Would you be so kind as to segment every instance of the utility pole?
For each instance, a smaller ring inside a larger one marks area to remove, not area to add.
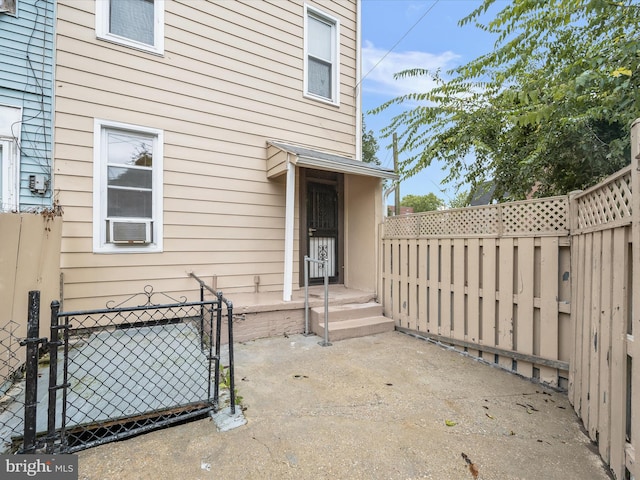
[[[395,131],[393,134],[393,149],[394,167],[394,171],[397,175],[399,170],[398,163],[398,156],[397,139],[397,135]],[[394,215],[400,215],[400,184],[398,179],[395,188],[395,210]]]

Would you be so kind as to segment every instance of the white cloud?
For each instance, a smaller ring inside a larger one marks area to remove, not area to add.
[[[365,41],[362,50],[362,72],[366,77],[363,82],[363,89],[369,93],[382,95],[390,98],[410,93],[425,92],[433,88],[434,82],[426,77],[418,77],[394,80],[394,74],[407,69],[422,68],[433,71],[440,69],[444,72],[454,66],[460,55],[448,51],[438,54],[419,51],[394,51],[388,54],[380,63],[376,65],[385,55],[388,51],[376,48],[370,41]]]

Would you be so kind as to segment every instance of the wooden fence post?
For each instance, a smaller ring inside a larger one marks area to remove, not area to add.
[[[632,226],[632,282],[633,288],[629,295],[632,295],[631,322],[627,338],[627,353],[631,360],[629,366],[633,373],[627,374],[631,384],[627,386],[631,393],[627,398],[628,410],[630,417],[630,444],[627,449],[626,466],[633,478],[640,478],[640,449],[640,339],[637,339],[640,335],[640,118],[633,123],[631,130],[631,146]]]
[[[573,405],[579,415],[580,411],[581,372],[579,368],[582,347],[582,325],[577,323],[582,321],[582,316],[578,314],[581,300],[578,291],[580,272],[578,261],[579,256],[577,243],[579,240],[574,235],[578,228],[578,205],[576,200],[576,196],[583,191],[580,190],[569,192],[569,209],[568,226],[570,234],[571,250],[570,270],[571,282],[571,291],[570,295],[571,309],[570,318],[573,343],[570,353],[569,363],[570,367],[569,375],[568,396],[572,405]]]

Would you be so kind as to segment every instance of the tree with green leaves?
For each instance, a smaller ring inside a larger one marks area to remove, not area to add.
[[[398,133],[401,153],[405,154],[401,166],[404,177],[413,175],[437,159],[445,162],[450,172],[444,181],[470,185],[471,189],[489,180],[495,184],[494,198],[504,200],[522,199],[534,192],[538,196],[561,194],[590,186],[629,163],[629,127],[640,112],[640,36],[637,31],[640,20],[640,6],[633,0],[515,0],[507,4],[485,25],[479,20],[497,0],[484,0],[481,6],[460,21],[461,25],[472,23],[496,36],[495,50],[445,74],[417,68],[397,73],[396,78],[431,76],[437,85],[429,92],[404,95],[387,102],[373,112],[378,113],[394,105],[417,105],[395,116],[382,134]]]
[[[425,195],[415,195],[411,194],[403,197],[400,203],[401,206],[409,207],[413,208],[414,213],[437,210],[445,205],[444,201],[438,197],[433,192]]]
[[[366,163],[370,163],[379,166],[381,165],[381,163],[377,156],[378,148],[379,148],[377,140],[372,130],[367,130],[367,129],[363,115],[362,122],[362,161]]]
[[[454,198],[450,200],[447,206],[452,209],[462,208],[469,207],[471,200],[471,193],[465,190],[461,190],[456,194]]]

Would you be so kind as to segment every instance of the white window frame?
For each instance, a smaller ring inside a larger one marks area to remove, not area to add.
[[[18,187],[19,183],[19,172],[18,151],[16,143],[13,138],[0,137],[0,147],[2,150],[2,184],[1,189],[2,195],[0,201],[0,211],[18,211],[19,203]]]
[[[0,204],[0,211],[18,211],[19,207],[20,163],[19,143],[22,126],[22,108],[9,105],[0,105],[0,145],[2,148],[2,180]]]
[[[338,19],[323,12],[305,3],[304,8],[304,64],[303,93],[304,97],[338,106],[339,106],[340,90],[340,24]],[[308,77],[309,73],[308,62],[309,57],[308,46],[308,36],[309,30],[308,21],[311,16],[332,26],[331,42],[332,40],[331,51],[332,55],[331,62],[332,67],[331,90],[331,97],[328,98],[309,92],[309,86]]]
[[[110,5],[110,0],[96,0],[95,23],[96,21],[96,36],[100,39],[123,45],[158,55],[164,55],[164,0],[154,0],[154,44],[150,45],[129,38],[114,34],[109,31]]]
[[[150,253],[163,252],[163,131],[159,129],[124,123],[98,119],[94,119],[94,147],[93,210],[93,253]],[[119,130],[125,133],[138,134],[153,136],[152,193],[152,242],[147,244],[121,244],[107,242],[107,151],[106,132],[114,130]]]

